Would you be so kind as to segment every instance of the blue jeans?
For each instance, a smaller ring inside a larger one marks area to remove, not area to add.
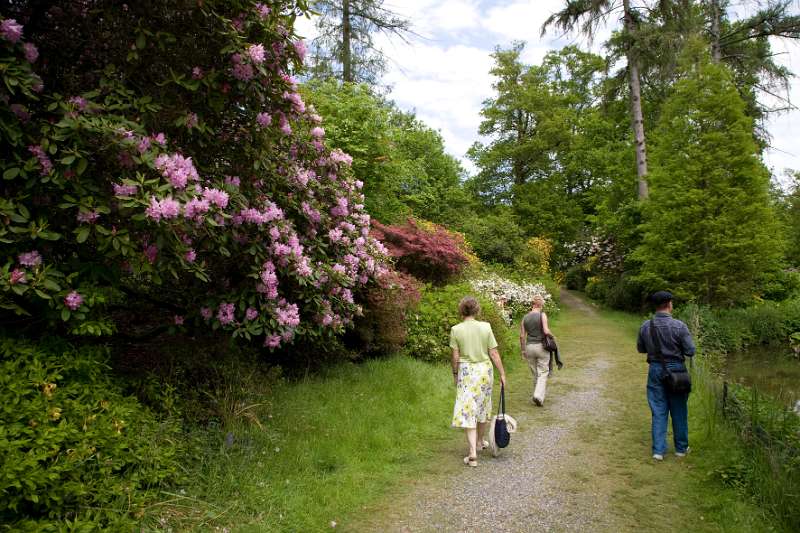
[[[675,452],[685,452],[688,447],[688,411],[687,407],[688,393],[680,394],[668,393],[662,381],[664,371],[661,363],[651,363],[649,367],[647,387],[647,396],[652,415],[652,453],[663,455],[667,452],[667,445],[666,441],[668,425],[668,417],[671,415],[674,440]],[[666,363],[671,370],[685,369],[682,363]]]

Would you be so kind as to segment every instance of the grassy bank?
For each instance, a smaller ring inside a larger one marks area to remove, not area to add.
[[[709,403],[700,382],[690,397],[690,440],[692,453],[681,461],[670,454],[662,464],[650,460],[650,415],[645,396],[647,366],[642,356],[634,355],[636,337],[642,318],[623,312],[600,310],[596,318],[588,323],[584,317],[568,311],[558,318],[554,327],[564,338],[567,351],[595,353],[607,349],[613,364],[605,390],[602,410],[609,413],[607,420],[587,420],[579,432],[579,443],[573,451],[576,456],[591,455],[591,467],[566,481],[565,490],[583,490],[581,484],[591,483],[603,488],[615,504],[610,508],[617,518],[618,531],[708,531],[741,532],[780,531],[777,521],[742,492],[721,482],[721,474],[727,468],[729,456],[745,450],[733,439],[729,439],[708,421],[715,419],[714,406]],[[671,447],[671,434],[667,440]]]
[[[714,371],[719,366],[718,353],[754,344],[785,343],[790,333],[798,328],[798,302],[785,302],[746,309],[711,312],[695,306],[689,306],[681,312],[696,334],[699,350],[693,372],[697,386],[696,399],[702,406],[704,433],[717,450],[716,469],[712,475],[720,482],[734,488],[755,501],[772,516],[776,517],[790,531],[800,531],[800,422],[800,418],[779,402],[760,393],[757,389],[736,384],[724,388],[722,380]]]
[[[196,435],[198,460],[188,468],[187,476],[197,483],[169,496],[166,502],[153,508],[148,522],[155,527],[171,526],[178,530],[197,528],[228,527],[235,531],[318,531],[330,529],[332,521],[346,530],[352,518],[369,509],[375,509],[388,494],[396,494],[407,482],[436,465],[443,452],[462,445],[463,434],[449,427],[454,391],[449,364],[427,362],[401,355],[332,367],[308,379],[265,387],[261,401],[255,396],[252,405],[239,406],[251,416],[230,417],[238,422]],[[506,348],[503,357],[508,371],[525,370],[513,348],[518,345],[517,329],[505,327],[492,308],[487,305],[499,343]]]
[[[231,429],[233,444],[225,445],[225,431],[207,435],[207,448],[196,464],[190,467],[196,483],[154,511],[152,522],[156,526],[160,519],[178,529],[219,526],[238,531],[318,531],[330,528],[331,521],[345,526],[351,516],[381,497],[389,487],[416,472],[431,461],[442,447],[450,445],[459,435],[448,429],[453,390],[449,369],[403,357],[396,357],[357,365],[344,365],[302,382],[279,385],[273,393],[271,403],[257,409],[263,428],[248,422]]]

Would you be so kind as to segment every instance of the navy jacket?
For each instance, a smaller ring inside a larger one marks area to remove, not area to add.
[[[695,353],[696,349],[687,325],[683,322],[672,317],[668,312],[657,312],[654,317],[657,333],[661,346],[661,351],[666,362],[684,362],[686,356],[692,357]],[[647,363],[660,363],[660,359],[655,355],[656,351],[650,335],[650,320],[643,323],[640,329],[637,341],[637,348],[640,353],[647,353]]]

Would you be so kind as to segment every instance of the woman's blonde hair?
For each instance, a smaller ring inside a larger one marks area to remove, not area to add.
[[[543,296],[538,293],[533,296],[532,300],[533,306],[537,307],[541,306],[542,307],[544,306],[545,300]]]
[[[462,298],[459,304],[459,311],[462,317],[472,317],[476,316],[480,313],[481,309],[480,305],[476,298],[472,296],[466,296]]]

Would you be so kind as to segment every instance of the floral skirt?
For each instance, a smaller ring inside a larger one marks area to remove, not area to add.
[[[488,422],[491,418],[492,406],[492,396],[493,374],[492,362],[470,363],[461,362],[459,366],[457,392],[452,421],[452,426],[462,428],[475,428],[478,423]]]

